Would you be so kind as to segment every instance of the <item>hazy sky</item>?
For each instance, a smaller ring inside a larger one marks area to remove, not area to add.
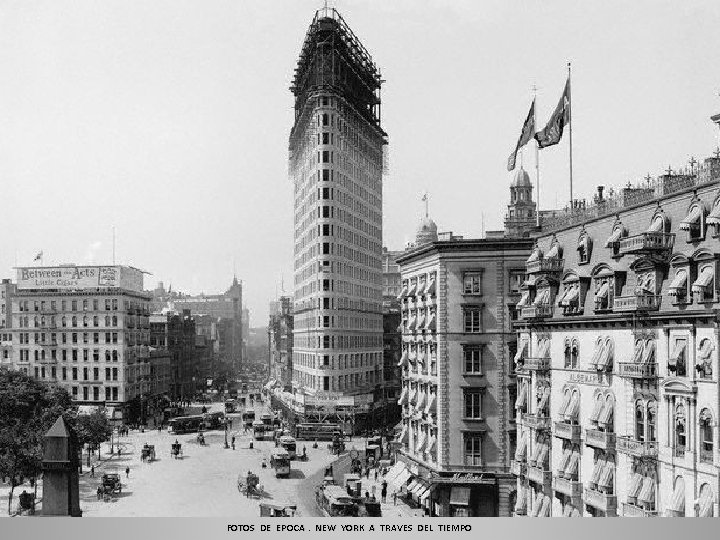
[[[0,276],[11,276],[14,264],[30,264],[36,252],[44,249],[46,265],[66,262],[106,264],[112,261],[112,226],[117,228],[117,261],[148,270],[147,286],[161,280],[187,292],[220,292],[230,284],[235,260],[254,326],[266,324],[268,301],[274,298],[283,273],[286,291],[292,291],[292,188],[287,175],[287,140],[293,117],[293,98],[288,88],[304,34],[320,1],[171,0],[21,1],[0,0],[0,180],[4,225],[0,255]],[[421,192],[430,191],[430,211],[440,228],[470,237],[480,236],[483,213],[487,230],[501,228],[511,176],[504,168],[531,101],[531,86],[538,86],[538,123],[543,124],[559,99],[566,75],[566,61],[572,62],[574,168],[576,195],[589,196],[597,184],[618,185],[667,168],[684,166],[690,156],[707,157],[718,143],[718,133],[708,116],[720,112],[720,6],[718,2],[605,1],[601,2],[433,0],[336,0],[334,4],[375,58],[387,81],[383,91],[383,125],[389,136],[390,168],[384,191],[384,244],[395,250],[411,239],[422,211]],[[567,141],[541,153],[541,207],[564,205],[568,197]]]

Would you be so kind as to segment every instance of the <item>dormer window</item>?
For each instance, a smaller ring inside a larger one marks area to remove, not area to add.
[[[618,218],[615,223],[611,234],[606,241],[605,247],[612,249],[612,256],[615,257],[619,255],[619,249],[620,241],[625,235],[626,237],[626,232],[622,224]]]
[[[706,219],[707,225],[713,227],[713,236],[716,237],[720,235],[720,193],[714,201],[712,209]]]
[[[705,233],[705,212],[703,203],[698,199],[696,195],[691,202],[687,215],[680,223],[679,228],[688,232],[687,241],[691,242],[704,239]]]
[[[581,231],[578,241],[577,249],[578,253],[578,264],[586,264],[590,262],[592,247],[592,240],[585,230],[584,227]]]

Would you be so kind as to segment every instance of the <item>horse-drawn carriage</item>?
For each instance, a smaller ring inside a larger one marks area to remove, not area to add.
[[[202,446],[205,446],[206,444],[205,437],[203,432],[199,432],[197,435],[196,440],[196,442]]]
[[[259,477],[255,474],[249,471],[248,471],[246,477],[241,473],[238,477],[237,483],[239,491],[247,497],[255,496],[260,497],[262,492],[262,486],[259,485]]]
[[[290,504],[264,502],[260,504],[260,517],[297,517],[297,505]]]
[[[101,482],[97,489],[97,498],[107,500],[116,492],[121,494],[122,488],[119,473],[107,473],[102,476]]]
[[[182,446],[180,442],[176,442],[171,445],[171,456],[175,459],[177,459],[182,458],[183,454]]]
[[[155,445],[150,445],[145,443],[141,450],[141,461],[154,461],[156,458],[155,449]]]

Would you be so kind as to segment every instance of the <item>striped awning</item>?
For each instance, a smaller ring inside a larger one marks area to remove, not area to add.
[[[437,398],[437,394],[435,393],[431,393],[429,399],[428,403],[425,409],[425,414],[428,414],[435,411],[435,409]]]
[[[603,400],[603,405],[598,419],[598,423],[606,426],[610,424],[612,420],[613,416],[614,403],[612,398],[610,397]]]
[[[604,401],[600,395],[598,395],[595,401],[593,409],[590,415],[590,420],[597,422],[599,418],[604,405]]]
[[[648,477],[644,477],[643,479],[641,488],[637,498],[641,502],[648,504],[654,504],[655,500],[655,482],[653,478]]]
[[[651,340],[647,340],[645,343],[642,358],[642,363],[644,364],[655,363],[655,341]]]
[[[519,344],[514,360],[516,363],[523,358],[525,350],[527,349],[528,345],[528,340],[526,339],[521,339],[519,343]]]
[[[596,366],[598,370],[606,369],[612,363],[613,357],[613,352],[614,348],[612,339],[607,339],[604,343],[603,347],[602,352],[599,357]]]
[[[544,495],[540,492],[536,492],[531,515],[533,517],[538,517],[540,514],[544,499]]]
[[[654,218],[649,227],[646,232],[661,232],[663,231],[664,221],[663,217],[658,215]]]
[[[643,475],[639,473],[633,473],[631,479],[628,492],[628,497],[637,498],[640,492],[643,481]]]
[[[559,410],[558,413],[559,416],[563,416],[568,408],[569,407],[572,396],[572,392],[568,390],[567,389],[564,393],[562,402]]]
[[[400,406],[404,406],[407,402],[408,394],[408,388],[406,385],[402,390],[400,398],[398,399],[398,403]]]
[[[670,509],[677,512],[685,512],[685,486],[684,481],[682,477],[678,477],[676,481],[671,500]]]
[[[525,290],[522,294],[520,301],[516,304],[516,308],[520,308],[528,305],[529,303],[530,292],[529,290]]]
[[[420,437],[416,447],[416,453],[421,453],[424,451],[425,445],[428,439],[427,438],[427,433],[423,432]]]
[[[682,230],[688,231],[694,226],[698,226],[700,222],[702,210],[700,206],[696,204],[697,205],[693,206],[687,216],[680,222],[679,227]]]
[[[576,421],[578,419],[580,403],[580,393],[576,390],[572,395],[568,408],[564,414],[565,419],[572,421]]]
[[[545,255],[546,260],[547,259],[555,259],[559,258],[560,243],[555,243]]]
[[[550,386],[544,386],[543,393],[538,403],[536,412],[541,412],[546,408],[549,401],[550,395]]]
[[[600,458],[595,461],[590,481],[591,483],[598,484],[605,464],[605,459]]]
[[[615,462],[611,459],[607,459],[603,467],[598,484],[603,487],[608,488],[612,487],[613,483],[615,468]]]
[[[580,456],[579,451],[573,450],[570,456],[569,462],[564,470],[566,475],[573,477],[578,473],[579,462]]]
[[[700,497],[698,517],[713,517],[714,513],[714,499],[713,494],[711,490],[707,484],[701,489],[701,493]]]
[[[712,283],[714,276],[714,269],[713,265],[708,265],[703,267],[699,274],[697,279],[692,285],[693,292],[703,289],[707,287]]]
[[[432,276],[428,283],[425,290],[425,295],[431,295],[435,294],[436,286],[436,279]]]
[[[712,225],[720,225],[720,204],[717,204],[712,210],[706,219],[706,223]]]
[[[525,487],[521,485],[518,489],[516,495],[516,501],[514,509],[516,513],[523,514],[526,512],[527,506],[527,495]]]
[[[545,495],[540,512],[538,517],[550,517],[550,513],[551,509],[552,501],[551,497],[547,495]]]
[[[563,451],[563,454],[560,461],[558,468],[558,472],[563,472],[569,463],[572,452],[571,447],[567,446]]]

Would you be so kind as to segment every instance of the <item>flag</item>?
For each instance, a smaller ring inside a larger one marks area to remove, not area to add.
[[[43,251],[41,251],[35,256],[34,261],[36,261],[41,260],[43,256]]]
[[[535,139],[537,140],[539,148],[542,148],[553,145],[558,144],[562,136],[565,125],[569,124],[571,120],[570,115],[570,80],[568,76],[562,96],[556,108],[546,126],[540,131],[535,134]]]
[[[521,134],[514,150],[509,157],[507,167],[508,171],[512,171],[515,167],[517,151],[531,140],[535,131],[535,99],[533,101],[523,126]]]

